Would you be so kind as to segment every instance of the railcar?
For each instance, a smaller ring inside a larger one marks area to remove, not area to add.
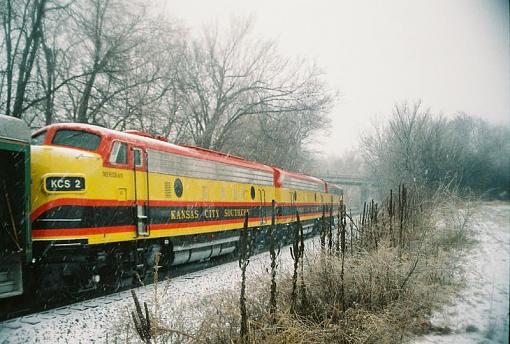
[[[90,125],[65,123],[52,125],[36,131],[32,136],[31,163],[31,181],[32,209],[30,217],[34,272],[39,297],[44,300],[57,292],[69,291],[74,294],[103,287],[113,289],[133,283],[134,276],[149,278],[159,252],[162,258],[160,265],[171,266],[233,253],[236,249],[244,219],[247,213],[249,229],[263,232],[270,225],[273,199],[276,207],[276,221],[281,237],[285,237],[289,225],[296,221],[296,210],[306,230],[311,231],[326,208],[338,209],[342,201],[341,196],[328,193],[328,184],[317,178],[289,172],[233,156],[195,147],[171,144],[161,137],[138,131],[121,132]]]
[[[299,213],[300,217],[305,233],[309,233],[313,228],[316,223],[317,219],[321,217],[323,208],[327,206],[333,206],[328,201],[326,183],[320,179],[275,168],[276,181],[275,186],[276,193],[275,197],[278,202],[277,213],[277,224],[291,224],[297,220],[296,214]]]
[[[328,193],[334,208],[338,208],[339,206],[343,206],[344,199],[343,198],[344,192],[343,194],[343,189],[336,185],[331,183],[327,183],[326,185]]]
[[[0,299],[21,295],[24,290],[23,276],[26,275],[26,268],[32,260],[32,253],[30,225],[30,131],[26,124],[21,120],[11,117],[0,115]]]

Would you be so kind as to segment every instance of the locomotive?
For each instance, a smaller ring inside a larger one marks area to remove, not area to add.
[[[6,184],[10,207],[0,206],[0,298],[23,293],[23,286],[36,285],[39,298],[44,299],[62,291],[77,294],[102,287],[114,290],[151,276],[152,268],[160,255],[163,268],[236,253],[240,231],[247,215],[249,229],[257,234],[267,231],[274,210],[278,234],[282,240],[289,232],[288,228],[295,222],[297,211],[305,231],[311,232],[325,211],[338,212],[343,202],[342,190],[317,178],[287,171],[223,153],[185,145],[172,144],[162,137],[135,130],[123,132],[85,124],[63,123],[48,126],[33,133],[30,147],[23,137],[27,129],[13,139],[20,145],[14,154],[0,143],[1,184]],[[23,128],[22,124],[3,115],[0,120],[10,125],[11,129],[0,127],[0,137],[7,137],[14,127]],[[14,155],[25,163],[15,163]],[[13,282],[2,289],[2,282]]]

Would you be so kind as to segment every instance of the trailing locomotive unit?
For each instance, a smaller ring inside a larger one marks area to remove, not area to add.
[[[24,288],[23,280],[26,274],[23,268],[28,266],[32,259],[32,252],[30,228],[30,134],[28,126],[21,120],[11,117],[0,115],[0,299],[23,294]]]
[[[270,224],[272,199],[277,202],[277,224],[288,224],[295,221],[295,210],[299,211],[304,225],[310,228],[322,214],[322,207],[342,203],[341,195],[328,194],[326,183],[318,179],[284,171],[224,154],[194,147],[170,144],[161,138],[137,131],[121,132],[84,124],[55,124],[33,133],[32,163],[32,234],[35,257],[40,261],[38,289],[47,292],[70,290],[77,292],[96,288],[99,282],[113,288],[129,283],[134,275],[147,276],[155,262],[156,253],[161,252],[163,259],[161,265],[175,265],[231,253],[235,250],[245,215],[249,213],[249,228],[260,228]]]

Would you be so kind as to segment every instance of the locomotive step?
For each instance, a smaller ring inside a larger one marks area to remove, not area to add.
[[[7,271],[0,271],[0,283],[3,282],[4,282],[8,280],[8,276],[9,272]]]
[[[0,294],[9,293],[14,291],[15,289],[15,282],[13,281],[2,281],[4,282],[0,282]]]

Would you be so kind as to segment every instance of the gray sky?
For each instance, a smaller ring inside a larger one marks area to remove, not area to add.
[[[333,124],[330,137],[320,138],[318,146],[323,153],[337,155],[355,147],[360,133],[369,130],[376,117],[380,121],[387,118],[396,102],[421,100],[434,113],[449,115],[461,111],[484,118],[493,123],[510,123],[510,70],[509,9],[507,0],[396,0],[392,1],[300,0],[168,0],[165,4],[166,12],[193,28],[198,28],[207,23],[227,23],[232,16],[255,16],[255,31],[265,37],[277,40],[283,55],[302,56],[315,60],[327,75],[330,85],[340,93],[340,100],[331,114]]]

